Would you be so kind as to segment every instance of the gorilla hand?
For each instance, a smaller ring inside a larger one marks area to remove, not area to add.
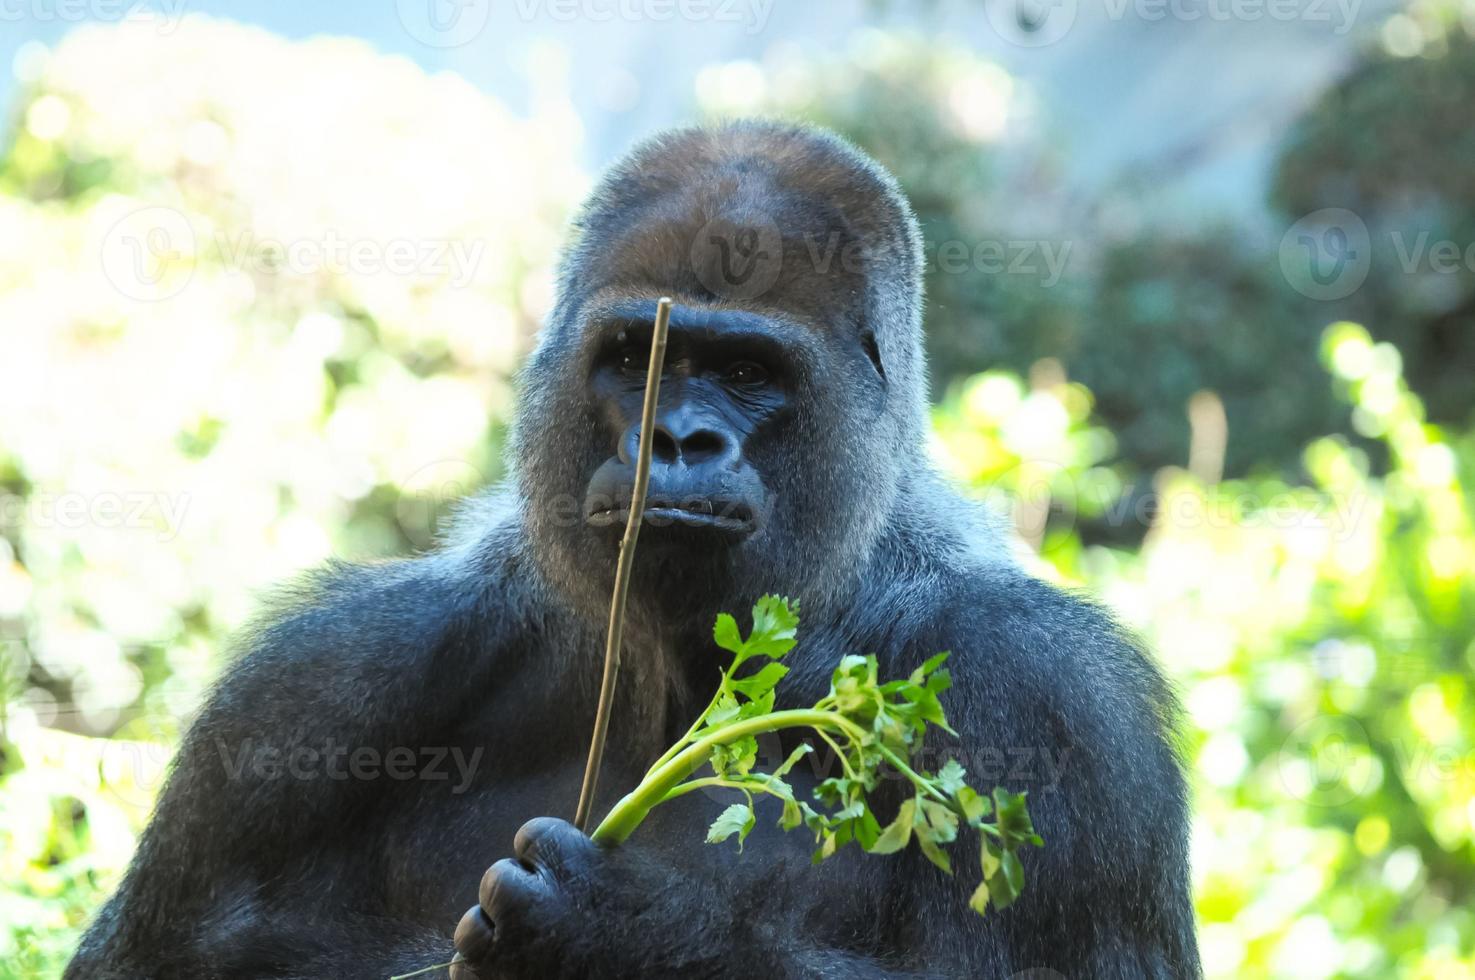
[[[453,980],[570,977],[638,977],[653,945],[690,951],[684,967],[711,971],[712,964],[702,962],[713,948],[698,935],[723,920],[711,907],[711,890],[694,888],[686,875],[654,864],[640,855],[638,844],[607,848],[595,843],[565,820],[543,817],[526,822],[514,839],[514,857],[499,861],[484,873],[477,904],[463,916],[456,930],[457,965],[452,969]]]

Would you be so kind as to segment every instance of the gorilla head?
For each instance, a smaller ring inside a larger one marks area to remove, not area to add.
[[[781,124],[747,122],[672,133],[639,146],[603,180],[576,222],[575,237],[562,262],[556,308],[524,373],[515,436],[516,477],[538,562],[553,585],[591,615],[606,607],[631,491],[641,403],[656,299],[667,294],[675,300],[658,409],[649,495],[632,585],[631,608],[637,620],[707,622],[716,608],[743,608],[758,592],[775,591],[801,596],[814,608],[847,590],[891,512],[907,505],[909,475],[924,469],[925,390],[920,328],[920,240],[915,222],[894,181],[854,148],[832,136]]]

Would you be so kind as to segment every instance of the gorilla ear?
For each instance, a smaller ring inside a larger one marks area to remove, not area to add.
[[[862,348],[874,367],[879,377],[885,382],[886,374],[881,358],[875,333],[867,327],[862,329],[860,336]]]

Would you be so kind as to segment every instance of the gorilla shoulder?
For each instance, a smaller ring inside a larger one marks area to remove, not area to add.
[[[365,692],[366,703],[382,698],[397,704],[393,692],[437,683],[473,696],[497,669],[509,667],[524,636],[544,634],[551,607],[538,590],[518,545],[520,531],[515,512],[504,496],[490,494],[466,502],[456,523],[439,548],[411,557],[360,563],[333,561],[269,595],[262,611],[236,642],[239,649],[202,721],[213,715],[255,719],[255,727],[298,721],[284,713],[311,713],[321,702],[312,692],[320,686],[324,700],[340,696],[347,684]]]

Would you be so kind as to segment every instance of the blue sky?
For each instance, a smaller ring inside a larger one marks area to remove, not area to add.
[[[1285,126],[1345,65],[1357,46],[1377,25],[1392,0],[1320,0],[1329,21],[1153,17],[1155,0],[989,0],[890,0],[506,0],[233,0],[0,0],[0,68],[8,67],[27,41],[54,44],[82,18],[112,20],[139,6],[174,16],[198,13],[251,23],[292,39],[327,34],[359,37],[379,50],[407,56],[430,71],[453,70],[518,111],[528,100],[523,67],[530,52],[549,41],[566,51],[576,107],[586,127],[585,166],[597,168],[645,133],[689,119],[695,75],[707,63],[761,57],[772,44],[798,44],[819,52],[833,51],[866,26],[903,27],[945,35],[992,57],[1034,89],[1066,147],[1068,178],[1085,191],[1148,166],[1185,212],[1242,207],[1260,195],[1271,150]],[[1064,10],[1067,29],[1044,45],[1013,43],[987,11],[1011,2],[1048,2],[1051,17]],[[17,87],[11,71],[0,69],[0,105],[8,107]],[[1219,10],[1228,0],[1175,0],[1191,9]],[[667,6],[694,4],[695,16],[669,16]],[[451,27],[438,33],[430,27],[432,15]]]

